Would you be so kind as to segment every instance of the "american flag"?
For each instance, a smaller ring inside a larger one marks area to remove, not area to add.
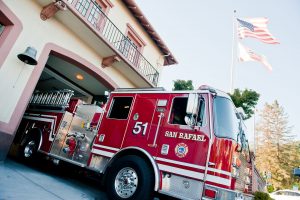
[[[272,71],[272,67],[268,62],[265,56],[261,55],[259,55],[249,48],[248,48],[244,46],[240,43],[238,43],[239,55],[239,61],[243,62],[250,61],[257,61],[261,63],[270,71]]]
[[[245,38],[246,37],[252,37],[258,39],[263,42],[265,43],[272,44],[279,44],[279,40],[274,37],[269,31],[267,27],[268,19],[269,18],[258,18],[240,19],[237,18],[238,24],[238,34],[241,39]]]

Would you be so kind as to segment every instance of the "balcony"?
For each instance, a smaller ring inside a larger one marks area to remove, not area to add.
[[[139,51],[135,45],[127,38],[105,14],[95,0],[60,0],[67,5],[68,10],[59,12],[54,16],[73,31],[82,39],[102,56],[107,57],[116,55],[123,61],[114,63],[113,66],[115,68],[123,74],[138,87],[154,87],[158,85],[159,73]],[[45,1],[37,1],[45,5]]]

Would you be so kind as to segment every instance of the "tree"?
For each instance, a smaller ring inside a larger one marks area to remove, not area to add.
[[[289,133],[291,129],[288,125],[288,119],[287,115],[277,101],[275,101],[271,104],[266,103],[261,113],[261,119],[257,126],[256,132],[257,132],[258,141],[256,155],[256,164],[259,171],[269,175],[264,177],[267,179],[267,183],[271,184],[275,189],[284,188],[289,188],[293,184],[294,180],[292,173],[292,169],[300,164],[300,154],[298,145],[294,142],[292,142],[294,136]]]
[[[254,110],[257,103],[260,95],[256,92],[255,91],[246,89],[244,90],[235,89],[233,94],[229,94],[232,100],[236,107],[242,107],[246,115],[245,119],[249,119],[254,113]]]
[[[182,80],[181,80],[177,79],[179,80],[173,81],[174,82],[174,86],[173,90],[194,90],[193,83],[192,85],[192,80],[186,80],[188,81]]]

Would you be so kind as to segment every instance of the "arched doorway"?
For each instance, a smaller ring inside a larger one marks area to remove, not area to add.
[[[105,91],[109,91],[113,90],[118,87],[116,83],[110,78],[100,70],[100,69],[78,55],[70,51],[56,45],[52,44],[48,44],[51,48],[48,58],[45,64],[39,79],[36,84],[35,90],[41,90],[43,91],[52,90],[69,89],[74,91],[74,96],[78,98],[82,98],[86,103],[92,103],[96,101],[100,101],[103,97]]]
[[[101,101],[104,99],[104,92],[113,90],[119,86],[98,67],[94,65],[77,54],[74,53],[53,43],[47,43],[44,48],[38,59],[38,64],[34,69],[23,91],[20,99],[14,111],[13,116],[9,123],[6,126],[13,138],[16,132],[31,98],[32,94],[37,90],[41,91],[60,90],[66,89],[74,91],[74,97],[78,98],[89,104]]]

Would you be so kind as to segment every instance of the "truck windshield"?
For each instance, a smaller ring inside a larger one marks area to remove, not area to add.
[[[237,139],[237,135],[239,132],[239,120],[236,115],[234,103],[233,105],[232,101],[227,98],[218,96],[216,96],[214,100],[213,108],[214,116],[214,130],[215,134],[217,137],[230,138],[235,140]]]

